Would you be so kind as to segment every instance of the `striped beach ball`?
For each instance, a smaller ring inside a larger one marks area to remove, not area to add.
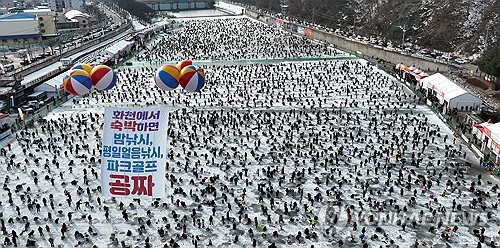
[[[117,79],[116,73],[113,70],[113,69],[108,66],[104,65],[99,65],[95,67],[94,67],[91,72],[92,83],[94,87],[100,90],[108,90],[112,88],[116,85]]]
[[[204,70],[199,67],[194,65],[190,65],[183,68],[181,72],[179,82],[180,84],[186,91],[191,92],[198,92],[204,87],[205,83],[205,75]]]
[[[161,89],[165,91],[169,91],[173,90],[177,88],[179,84],[179,71],[175,66],[167,64],[159,68],[155,74],[154,79],[155,84]]]
[[[80,96],[85,94],[89,92],[92,87],[92,82],[91,78],[89,74],[83,70],[72,70],[64,77],[63,82],[63,86],[65,90],[69,93],[73,95]]]
[[[91,74],[92,66],[88,64],[84,63],[79,63],[81,64],[76,64],[70,69],[73,70],[77,70],[77,69],[86,71],[89,74]]]
[[[176,66],[179,71],[183,71],[181,70],[187,66],[192,65],[196,65],[192,62],[194,61],[188,60],[181,60],[183,61],[179,61]]]

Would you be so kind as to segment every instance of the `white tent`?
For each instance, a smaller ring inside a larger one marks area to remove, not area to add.
[[[493,123],[491,123],[491,120],[489,120],[483,123],[473,125],[472,134],[474,134],[479,140],[483,141],[486,135],[485,132],[485,129],[489,126],[493,125]]]
[[[493,134],[492,135],[491,143],[490,150],[491,150],[497,155],[497,159],[499,155],[500,157],[500,134],[499,133]]]
[[[445,109],[453,109],[455,108],[460,111],[466,108],[470,109],[474,109],[481,106],[483,103],[483,101],[462,88],[458,85],[443,75],[438,73],[423,79],[419,81],[422,87],[428,89],[428,93],[435,95],[438,100],[440,104],[443,104]]]
[[[156,22],[153,24],[146,27],[141,28],[143,29],[138,30],[140,35],[144,36],[146,34],[152,32],[160,31],[162,29],[167,25],[171,24],[173,22],[169,20],[162,20],[157,22]],[[143,38],[142,36],[141,38]]]
[[[120,53],[128,53],[134,43],[131,41],[122,40],[118,42],[107,48],[100,53],[94,60],[92,64],[97,65],[105,63],[110,60],[119,58]]]
[[[124,40],[121,40],[110,47],[105,49],[105,53],[106,52],[111,55],[116,56],[121,52],[123,51],[128,52],[132,46],[133,42]]]
[[[64,76],[65,76],[66,72],[64,73],[59,75],[53,78],[46,81],[40,85],[36,87],[35,87],[34,91],[37,92],[46,92],[48,98],[62,96],[63,94],[64,89],[61,88]]]
[[[158,31],[164,28],[165,26],[170,24],[172,22],[168,20],[163,20],[158,22],[157,22],[153,24],[153,29],[154,31]]]
[[[135,31],[139,31],[147,27],[145,26],[138,21],[137,20],[133,20],[132,25],[133,23],[133,27]]]
[[[497,124],[493,124],[486,127],[485,133],[489,138],[488,142],[487,147],[497,155],[499,155],[500,153],[500,123],[495,123]]]

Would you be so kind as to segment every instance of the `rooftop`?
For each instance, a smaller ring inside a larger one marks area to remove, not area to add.
[[[0,16],[0,20],[6,20],[23,19],[35,19],[36,17],[36,15],[27,13],[18,12],[16,13],[12,13],[1,15]]]
[[[80,17],[89,18],[91,17],[87,14],[81,12],[77,10],[70,10],[64,14],[67,19],[74,19],[76,17]]]

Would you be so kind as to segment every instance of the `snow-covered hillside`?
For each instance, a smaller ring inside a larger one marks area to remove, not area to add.
[[[439,50],[445,52],[473,53],[484,50],[485,46],[498,45],[498,38],[500,34],[500,1],[488,0],[360,0],[339,0],[333,1],[313,0],[293,1],[286,1],[289,7],[288,15],[301,19],[325,25],[334,29],[338,28],[346,32],[368,37],[377,36],[397,44],[401,44],[404,28],[406,42],[411,42],[426,48]],[[281,12],[280,1],[276,0],[268,1],[242,0],[234,0],[238,2],[258,6],[259,8],[276,12]]]

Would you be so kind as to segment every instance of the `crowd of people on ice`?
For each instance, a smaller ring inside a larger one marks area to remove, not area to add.
[[[135,57],[138,61],[158,60],[163,61],[178,61],[187,58],[194,60],[231,60],[254,59],[278,59],[331,57],[340,55],[345,53],[330,48],[326,45],[314,42],[306,37],[298,36],[277,28],[246,18],[232,18],[228,19],[209,19],[184,21],[181,29],[172,31],[148,44],[146,49]]]
[[[83,99],[82,103],[92,107],[96,104],[113,105],[127,105],[134,99],[142,99],[138,104],[145,105],[154,105],[161,103],[171,106],[186,106],[204,108],[218,107],[223,108],[288,108],[292,107],[305,108],[330,108],[341,107],[382,109],[387,108],[413,108],[418,101],[416,97],[390,77],[374,67],[359,60],[330,60],[326,61],[300,62],[285,62],[273,64],[254,63],[250,64],[203,65],[208,82],[200,94],[188,94],[180,88],[169,92],[157,91],[151,91],[151,87],[155,88],[153,81],[153,76],[157,68],[144,66],[119,68],[118,80],[128,83],[116,85],[118,93],[113,91],[103,93],[94,92],[91,97]]]
[[[153,67],[123,67],[118,69],[119,84],[112,90],[75,98],[33,125],[13,134],[14,140],[0,150],[0,179],[3,183],[0,193],[0,233],[5,247],[216,247],[429,247],[435,245],[493,247],[499,246],[498,201],[500,194],[496,180],[474,168],[478,162],[474,156],[430,110],[420,105],[412,94],[391,78],[361,60],[327,61],[222,65],[206,64],[207,84],[200,94],[188,94],[180,89],[162,93],[152,83]],[[166,171],[167,197],[148,200],[102,197],[100,177],[102,146],[103,106],[147,106],[170,105]],[[203,25],[187,25],[180,43],[171,40],[141,55],[141,59],[199,57],[226,58],[232,45],[244,50],[232,60],[254,50],[272,57],[299,56],[323,48],[299,37],[291,36],[289,41],[277,41],[291,46],[264,45],[244,40],[269,41],[277,31],[244,19],[229,20]],[[207,41],[196,49],[192,49],[203,36]],[[164,47],[171,43],[178,44],[168,49]],[[174,47],[179,54],[170,53]],[[218,31],[210,33],[208,27]]]

